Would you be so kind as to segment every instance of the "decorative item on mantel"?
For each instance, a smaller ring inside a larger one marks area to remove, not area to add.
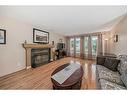
[[[52,45],[54,45],[54,41],[52,41]]]
[[[27,44],[27,41],[25,40],[24,44]]]

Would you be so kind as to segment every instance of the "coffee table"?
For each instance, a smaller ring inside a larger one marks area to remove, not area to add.
[[[66,89],[64,90],[69,89],[80,89],[81,87],[82,80],[83,74],[83,69],[81,65],[80,66],[79,70],[78,68],[67,80],[66,79],[64,83],[60,84],[58,82],[51,78],[51,80],[53,84],[53,89]],[[52,76],[66,67],[71,63],[66,63],[68,64],[65,64],[55,69],[51,75]]]

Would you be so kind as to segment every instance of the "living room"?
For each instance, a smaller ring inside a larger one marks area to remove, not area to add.
[[[102,90],[104,89],[109,90],[123,90],[127,88],[127,84],[126,79],[127,76],[126,71],[127,63],[126,65],[127,53],[126,45],[127,37],[127,6],[0,6],[0,69],[0,90],[13,90],[17,89],[22,90],[30,90],[34,89],[45,90],[61,89],[68,90],[66,89],[85,90],[97,89]],[[67,70],[68,73],[64,73],[63,70]],[[62,76],[63,73],[66,76]]]

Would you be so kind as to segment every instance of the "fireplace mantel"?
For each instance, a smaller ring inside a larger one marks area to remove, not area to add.
[[[33,48],[31,49],[36,48],[53,48],[55,46],[48,44],[23,44],[23,47],[26,48]]]
[[[46,48],[51,48],[51,52],[53,47],[54,49],[54,46],[50,44],[23,44],[21,45],[25,48],[26,52],[26,69],[32,68],[31,67],[31,49],[38,49],[41,48],[39,49],[43,48],[41,49]],[[50,57],[51,59],[52,61],[52,51]]]

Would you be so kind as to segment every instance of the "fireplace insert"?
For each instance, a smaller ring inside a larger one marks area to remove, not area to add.
[[[50,62],[50,49],[48,48],[44,49],[32,49],[31,52],[32,53],[31,56],[31,65],[33,68],[46,64]]]

